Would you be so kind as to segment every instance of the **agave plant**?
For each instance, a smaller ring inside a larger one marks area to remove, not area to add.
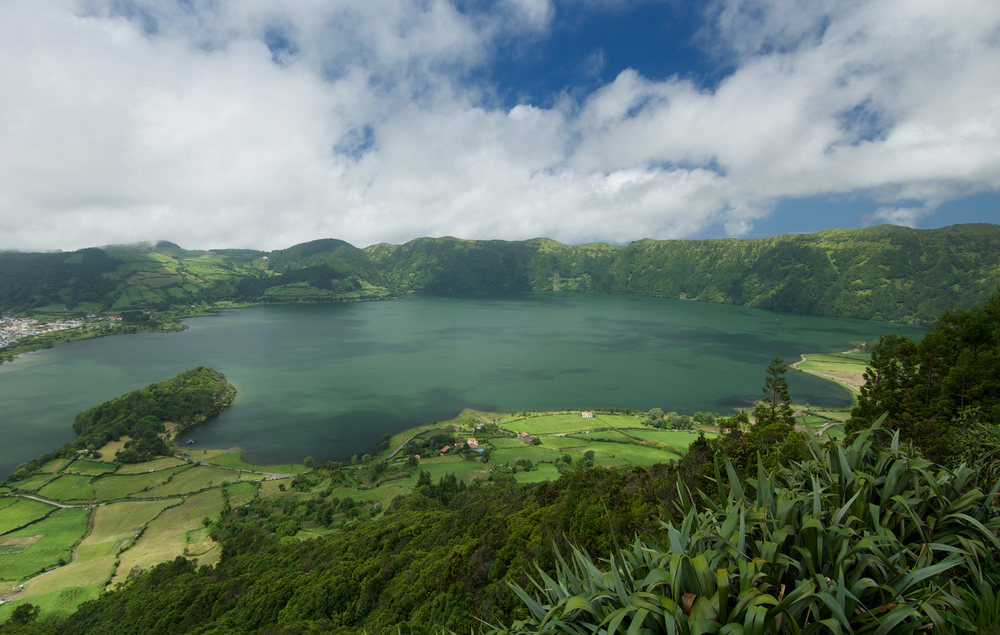
[[[971,485],[977,476],[969,467],[945,470],[900,448],[897,435],[887,448],[878,448],[871,440],[881,421],[847,447],[822,447],[811,438],[811,460],[768,473],[759,463],[757,476],[743,486],[726,460],[726,500],[720,505],[703,495],[680,490],[680,524],[664,523],[665,545],[638,539],[627,549],[616,548],[608,560],[596,564],[589,555],[575,549],[569,562],[559,558],[554,578],[540,571],[533,593],[514,587],[526,608],[528,616],[495,633],[710,633],[755,635],[783,633],[917,633],[933,628],[971,628],[959,589],[985,589],[989,584],[985,576],[1000,573],[996,557],[1000,521],[995,512],[996,489],[989,497]]]

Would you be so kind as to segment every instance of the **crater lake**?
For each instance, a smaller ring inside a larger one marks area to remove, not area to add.
[[[774,354],[794,363],[802,353],[839,352],[894,331],[919,339],[926,329],[879,322],[776,313],[738,306],[656,298],[536,292],[532,293],[416,294],[397,300],[335,304],[257,306],[223,311],[219,316],[186,320],[187,330],[177,333],[122,335],[79,341],[28,354],[0,367],[0,470],[9,475],[18,464],[54,450],[76,437],[71,425],[78,412],[199,365],[222,371],[240,392],[233,405],[216,418],[186,432],[202,447],[243,449],[249,463],[294,463],[309,455],[318,461],[341,460],[376,449],[382,435],[433,421],[450,419],[466,407],[494,411],[616,407],[646,410],[656,407],[688,414],[701,410],[729,414],[761,397],[766,367]],[[791,369],[787,375],[793,399],[802,404],[846,405],[852,399],[846,388]]]

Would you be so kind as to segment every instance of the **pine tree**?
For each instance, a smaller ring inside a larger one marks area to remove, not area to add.
[[[784,376],[787,371],[787,366],[781,357],[775,356],[767,368],[767,374],[763,391],[765,397],[756,407],[754,411],[757,426],[765,426],[777,423],[786,424],[790,429],[795,426],[787,382]]]

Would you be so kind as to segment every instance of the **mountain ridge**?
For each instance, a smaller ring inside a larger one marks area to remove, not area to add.
[[[399,245],[378,243],[361,249],[337,238],[320,239],[269,252],[246,249],[187,250],[169,242],[147,243],[141,251],[91,249],[47,254],[0,254],[0,308],[11,313],[35,310],[109,312],[140,308],[168,310],[173,306],[232,301],[242,303],[342,301],[389,298],[420,291],[550,291],[652,296],[744,305],[776,311],[922,324],[933,322],[947,307],[980,304],[1000,283],[1000,225],[980,223],[925,230],[888,225],[856,229],[829,229],[811,234],[789,234],[757,239],[660,240],[645,238],[623,245],[589,243],[573,246],[542,237],[523,241],[459,239],[451,236],[418,238]]]

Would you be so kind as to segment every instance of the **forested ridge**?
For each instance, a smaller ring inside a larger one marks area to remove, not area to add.
[[[339,301],[389,298],[415,291],[554,291],[641,295],[746,305],[775,311],[928,324],[950,307],[966,307],[981,303],[1000,285],[1000,225],[970,224],[925,231],[888,225],[759,239],[673,240],[640,240],[624,246],[594,243],[571,247],[545,238],[519,241],[418,238],[402,245],[376,244],[362,250],[337,239],[322,239],[267,253],[232,249],[203,251],[184,250],[170,243],[108,251],[90,249],[70,254],[0,254],[0,309],[7,312],[45,311],[56,314],[117,311],[138,309],[167,311],[190,305],[206,306],[220,301],[255,302]]]

